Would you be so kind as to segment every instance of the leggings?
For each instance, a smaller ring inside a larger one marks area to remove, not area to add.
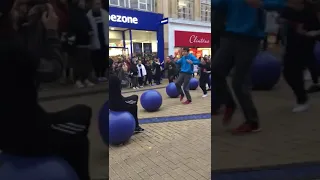
[[[209,74],[202,72],[202,73],[199,80],[200,82],[200,88],[202,89],[203,93],[203,94],[207,94],[206,84],[209,84]]]
[[[107,64],[106,57],[107,59],[107,51],[105,50],[94,50],[96,51],[92,51],[91,55],[93,67],[94,67],[95,74],[97,78],[101,77],[105,77],[105,75]]]
[[[30,142],[32,145],[17,149],[6,148],[2,148],[3,152],[14,155],[21,156],[28,156],[32,157],[37,156],[57,156],[62,158],[67,161],[77,174],[80,180],[90,180],[89,169],[89,141],[87,136],[91,118],[92,114],[91,108],[85,105],[77,105],[61,111],[50,113],[45,113],[43,120],[49,123],[49,128],[47,132],[48,138],[45,142]],[[46,137],[45,133],[42,137]]]
[[[288,43],[286,48],[286,52],[283,60],[284,65],[283,74],[286,81],[291,88],[293,92],[296,97],[297,104],[302,104],[306,103],[308,99],[307,94],[305,90],[304,79],[304,68],[308,68],[311,74],[314,83],[318,83],[317,63],[313,51],[315,41],[302,37],[299,35],[293,35],[291,34],[288,38]]]
[[[130,95],[132,96],[124,97],[123,101],[124,100],[127,105],[128,109],[126,109],[126,111],[130,112],[133,116],[135,120],[136,124],[136,127],[139,127],[138,114],[138,105],[137,107],[138,99],[139,99],[138,95]]]

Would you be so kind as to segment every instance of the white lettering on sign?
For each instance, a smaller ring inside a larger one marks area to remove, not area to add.
[[[189,38],[189,42],[192,44],[193,43],[210,43],[210,40],[208,40],[204,38],[197,38],[199,37],[195,35],[191,35]]]
[[[131,24],[138,24],[138,18],[136,17],[127,16],[117,15],[112,14],[110,15],[109,16],[109,21],[116,22]]]

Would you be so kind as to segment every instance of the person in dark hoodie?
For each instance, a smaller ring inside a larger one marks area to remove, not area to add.
[[[0,66],[3,67],[0,73],[0,77],[5,77],[2,82],[7,85],[0,90],[2,110],[0,112],[0,152],[25,157],[59,156],[67,161],[74,169],[78,175],[80,180],[90,180],[89,173],[89,141],[87,135],[90,123],[91,115],[91,108],[85,105],[77,105],[61,111],[55,112],[46,112],[40,105],[38,101],[38,90],[35,83],[50,82],[56,81],[60,78],[63,67],[63,59],[61,55],[61,46],[59,37],[57,32],[58,26],[58,19],[51,5],[47,4],[41,4],[42,11],[36,11],[41,14],[33,14],[35,18],[35,22],[30,22],[28,16],[19,10],[19,6],[26,6],[28,11],[37,5],[29,1],[19,1],[8,0],[4,1],[0,1]],[[44,28],[40,32],[44,33],[34,46],[30,46],[29,42],[35,43],[33,34],[40,35],[37,28],[32,27],[38,22],[42,25],[35,27]],[[36,47],[39,49],[28,49],[32,47]],[[27,17],[27,20],[22,18]]]
[[[296,104],[292,110],[292,112],[296,113],[301,112],[308,110],[309,106],[307,92],[316,92],[320,90],[320,86],[318,84],[318,65],[314,53],[314,48],[316,41],[320,39],[320,34],[319,1],[304,0],[304,3],[301,5],[301,9],[286,8],[281,14],[282,20],[286,20],[288,25],[287,36],[287,44],[285,54],[283,59],[284,63],[283,75],[285,79],[293,91],[296,98]],[[307,90],[305,90],[304,79],[304,71],[307,67],[309,70],[314,84]]]
[[[248,78],[249,76],[251,66],[255,57],[260,49],[260,42],[265,36],[265,10],[279,10],[287,6],[295,5],[289,1],[279,0],[213,0],[212,5],[217,11],[226,12],[226,23],[225,36],[220,41],[220,47],[216,53],[212,62],[212,82],[215,86],[212,86],[212,93],[215,94],[216,101],[212,102],[225,102],[226,106],[226,110],[223,119],[223,124],[228,126],[236,109],[236,104],[227,84],[226,78],[233,67],[235,70],[232,82],[232,87],[235,95],[243,111],[246,121],[237,128],[233,129],[233,134],[257,132],[261,130],[260,127],[258,113],[252,99],[251,93],[249,89],[250,85]],[[217,111],[220,107],[221,103],[212,103],[212,111]]]
[[[137,104],[139,99],[138,95],[132,95],[127,97],[123,97],[121,93],[121,81],[117,76],[111,75],[109,79],[109,106],[110,110],[115,111],[125,111],[130,112],[133,116],[136,122],[136,126],[135,131],[138,132],[144,131],[144,129],[140,127],[138,119],[138,108]]]
[[[139,89],[138,84],[138,70],[137,65],[137,61],[135,58],[131,61],[133,62],[130,64],[129,72],[131,79],[131,85],[133,89]]]
[[[146,78],[146,83],[148,83],[148,85],[153,86],[153,82],[152,84],[153,78],[153,67],[151,61],[152,60],[147,60],[145,67],[147,73]]]
[[[203,96],[201,97],[207,97],[207,89],[206,85],[210,83],[208,83],[209,81],[209,76],[211,72],[211,68],[210,63],[209,63],[207,58],[206,57],[202,58],[204,57],[201,58],[201,63],[198,65],[200,69],[200,78],[199,80],[200,84],[200,88],[201,88],[203,92]]]
[[[89,48],[91,41],[91,36],[93,35],[93,31],[90,23],[85,9],[85,4],[86,6],[85,0],[73,0],[69,5],[69,21],[68,38],[69,42],[73,45],[74,48],[71,54],[73,60],[74,68],[74,74],[77,88],[83,88],[86,86],[91,87],[95,85],[88,79],[92,71],[92,62],[90,56],[91,52]]]
[[[165,70],[167,70],[169,83],[173,82],[175,78],[177,72],[175,63],[176,62],[172,61],[170,57],[167,57],[166,60],[165,66]]]

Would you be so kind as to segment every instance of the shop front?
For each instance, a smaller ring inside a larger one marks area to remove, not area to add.
[[[169,55],[172,55],[180,57],[182,48],[189,48],[191,53],[192,53],[196,56],[199,57],[207,55],[211,55],[211,28],[210,24],[207,23],[197,22],[186,24],[189,22],[175,22],[175,20],[173,20],[169,19],[168,36],[169,37],[168,44],[168,51]]]
[[[111,57],[116,56],[124,56],[131,57],[135,56],[139,57],[144,56],[155,56],[159,57],[161,61],[164,59],[164,47],[163,26],[160,22],[163,18],[162,14],[140,11],[128,9],[113,7],[109,7],[109,54]]]

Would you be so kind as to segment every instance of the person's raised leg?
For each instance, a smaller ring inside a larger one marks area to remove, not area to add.
[[[220,43],[220,48],[216,51],[212,61],[211,83],[214,84],[211,88],[212,93],[211,96],[211,111],[212,115],[216,115],[219,111],[222,105],[228,101],[233,102],[233,98],[227,83],[226,78],[229,74],[234,64],[234,46],[232,37],[228,37],[226,38],[221,38]],[[236,108],[235,106],[227,106],[223,120],[223,124],[227,125],[230,121],[233,115]]]
[[[49,146],[50,152],[61,157],[67,161],[73,168],[77,174],[80,180],[90,180],[89,169],[89,141],[87,136],[92,114],[91,108],[85,105],[77,105],[59,112],[52,113],[48,113],[47,117],[51,124],[49,135]]]
[[[175,83],[177,90],[180,95],[180,101],[182,101],[184,97],[184,92],[183,92],[181,87],[183,83],[185,74],[184,73],[180,73],[178,78]]]
[[[258,39],[238,37],[235,42],[236,48],[235,53],[236,51],[235,58],[235,69],[232,81],[232,86],[235,96],[236,96],[244,114],[246,120],[244,124],[240,125],[238,128],[234,129],[233,133],[244,133],[258,131],[260,130],[259,121],[257,110],[252,99],[250,86],[251,86],[249,75],[254,60],[260,48],[260,42]]]

